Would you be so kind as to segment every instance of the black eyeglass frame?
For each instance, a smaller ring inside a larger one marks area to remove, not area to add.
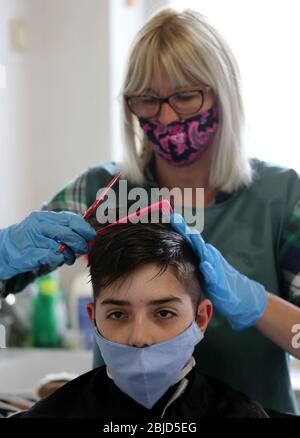
[[[203,90],[196,89],[194,90],[184,90],[180,92],[176,92],[164,98],[160,98],[156,96],[150,95],[152,94],[147,95],[129,96],[124,96],[124,98],[130,111],[135,115],[138,117],[140,117],[132,108],[130,104],[131,99],[137,97],[151,97],[157,100],[159,105],[158,107],[158,111],[154,114],[150,116],[144,117],[145,118],[153,118],[157,117],[160,113],[162,104],[166,103],[172,108],[174,112],[180,116],[191,116],[200,112],[203,106],[205,101],[205,97],[204,92]],[[186,113],[178,112],[172,105],[169,100],[172,97],[178,94],[181,94],[185,92],[197,92],[201,94],[202,100],[200,107],[195,111],[191,113]],[[210,88],[211,87],[207,86],[205,91],[207,92]]]

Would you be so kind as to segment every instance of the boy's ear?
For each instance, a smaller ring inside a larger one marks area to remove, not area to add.
[[[95,321],[95,303],[93,302],[91,302],[87,304],[86,308],[88,315],[89,318],[92,324],[94,325]]]
[[[198,306],[197,313],[196,322],[201,331],[204,333],[212,317],[213,313],[213,309],[211,301],[207,299],[204,299],[204,300],[200,302]]]

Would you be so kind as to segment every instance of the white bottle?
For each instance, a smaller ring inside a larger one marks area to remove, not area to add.
[[[73,343],[76,348],[88,349],[92,349],[94,331],[93,326],[88,317],[86,307],[89,302],[93,301],[93,295],[92,286],[89,280],[89,273],[87,268],[82,265],[81,271],[75,275],[74,279],[71,284],[69,305],[70,313],[70,320],[71,326],[74,331],[75,338]]]

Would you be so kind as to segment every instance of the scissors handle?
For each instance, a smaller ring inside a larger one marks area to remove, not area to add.
[[[118,172],[109,182],[107,185],[91,206],[87,209],[83,216],[83,218],[86,222],[91,217],[96,210],[101,204],[104,200],[105,197],[109,191],[115,184],[119,179],[120,177],[120,172]],[[59,248],[57,252],[60,254],[65,250],[66,246],[65,244],[62,244]]]

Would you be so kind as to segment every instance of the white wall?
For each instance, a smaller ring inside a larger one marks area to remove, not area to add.
[[[108,6],[108,1],[91,0],[87,2],[82,0],[0,0],[1,27],[0,31],[3,56],[7,71],[7,90],[1,90],[2,103],[1,126],[1,169],[0,176],[1,204],[0,227],[19,219],[28,212],[39,207],[41,202],[52,196],[58,188],[87,166],[111,158],[111,135],[109,114],[110,96]],[[22,52],[16,52],[11,49],[8,32],[10,19],[23,19],[27,27],[28,39],[28,48]]]
[[[6,65],[6,89],[0,89],[0,226],[14,222],[23,212],[28,201],[28,191],[29,183],[26,177],[23,165],[26,159],[25,147],[28,125],[27,121],[26,94],[26,78],[24,74],[25,66],[24,58],[17,53],[10,50],[9,31],[9,23],[10,19],[16,16],[20,16],[24,14],[24,3],[20,0],[9,0],[11,1],[0,0],[0,63]]]
[[[109,28],[112,1],[105,0],[0,0],[0,63],[6,64],[7,76],[7,88],[0,91],[0,227],[7,225],[20,219],[32,209],[37,209],[43,201],[48,199],[57,191],[60,186],[72,178],[87,166],[111,159],[113,155],[111,120],[110,116],[113,96],[111,66],[111,32],[117,30]],[[27,28],[28,48],[20,53],[10,47],[9,27],[11,19],[22,19]],[[120,0],[118,4],[126,3]]]
[[[30,135],[28,143],[28,157],[27,168],[30,175],[30,184],[33,190],[31,196],[32,208],[38,208],[41,202],[54,194],[59,187],[88,166],[111,158],[110,146],[111,142],[111,135],[109,114],[110,98],[109,48],[108,7],[107,1],[91,0],[25,0],[27,4],[27,12],[30,18],[30,77],[29,81]],[[35,190],[38,184],[39,190]]]

